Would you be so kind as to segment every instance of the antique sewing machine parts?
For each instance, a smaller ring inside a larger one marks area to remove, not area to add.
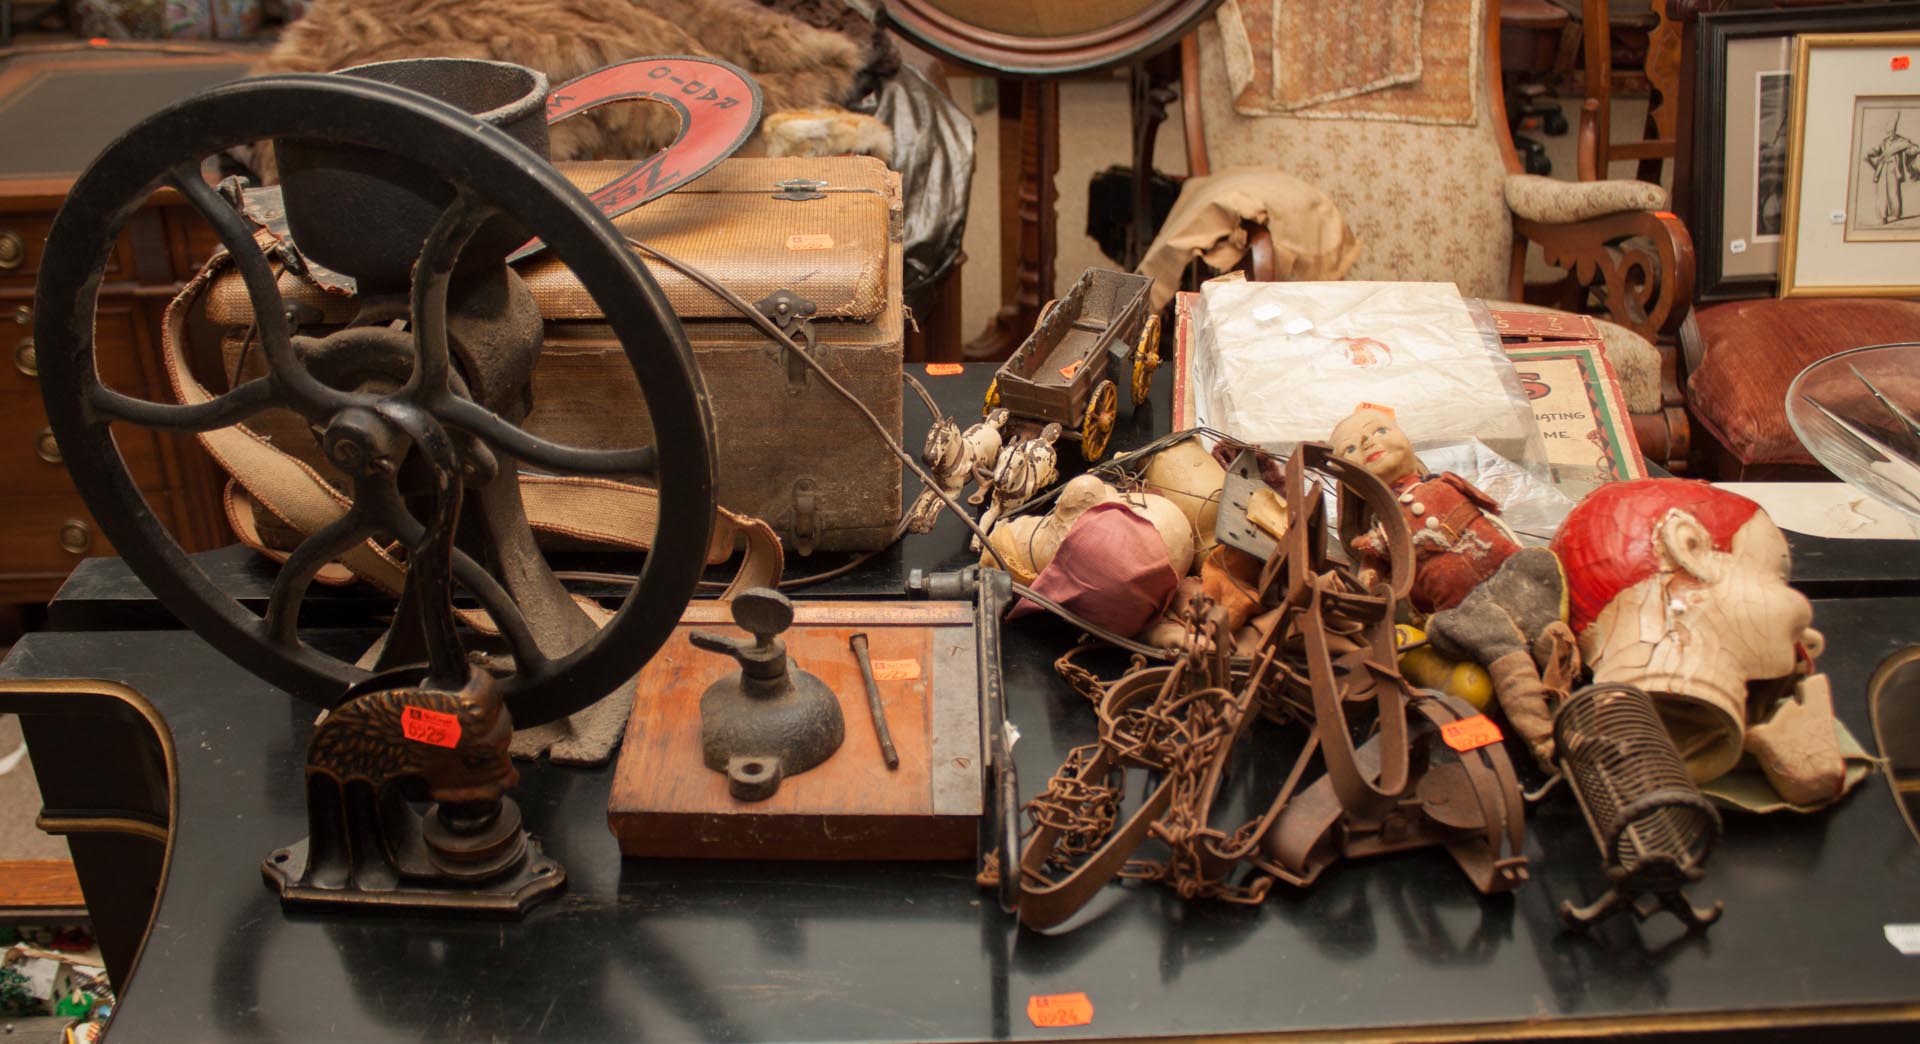
[[[742,668],[713,682],[701,696],[701,745],[706,767],[727,775],[730,793],[739,800],[756,801],[772,797],[784,779],[819,765],[838,750],[845,736],[844,718],[834,693],[816,676],[796,666],[779,636],[793,624],[794,615],[792,603],[776,590],[755,587],[732,600],[734,622],[754,636],[750,641],[702,631],[691,632],[688,639],[696,648],[733,657]]]
[[[505,63],[438,60],[379,65],[355,75],[280,75],[220,85],[163,111],[127,131],[78,180],[49,233],[34,310],[47,415],[87,506],[130,567],[175,615],[231,658],[288,693],[328,709],[308,748],[309,840],[271,854],[264,873],[286,903],[512,914],[560,887],[565,875],[527,836],[507,792],[518,778],[504,751],[511,729],[559,720],[626,683],[670,634],[702,571],[713,513],[712,431],[688,343],[663,295],[601,212],[543,160],[545,78]],[[250,300],[266,375],[207,390],[191,376],[175,381],[180,403],[147,400],[102,378],[92,334],[98,289],[123,224],[157,186],[179,193],[215,231]],[[227,468],[307,482],[301,517],[284,520],[305,536],[286,556],[263,612],[227,596],[181,548],[135,484],[114,434],[135,429],[198,434]],[[626,351],[663,448],[582,450],[535,437],[516,426],[541,333],[537,309],[504,256],[535,235],[580,278]],[[533,544],[519,490],[521,466],[547,474],[640,477],[657,491],[658,527],[636,583],[600,629],[566,594]],[[383,641],[358,662],[306,644],[298,630],[301,604],[316,574],[338,561],[365,577],[390,576],[398,602]],[[275,142],[286,181],[281,199],[293,241],[242,215],[249,189],[218,191],[201,177],[203,159],[262,140]],[[359,317],[325,338],[303,336],[276,284],[277,267],[320,264],[358,282]],[[298,414],[315,435],[338,484],[316,484],[273,457],[253,458],[235,426],[274,408]]]

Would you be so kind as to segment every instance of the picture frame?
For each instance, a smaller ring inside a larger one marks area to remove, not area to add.
[[[1920,31],[1880,33],[1806,34],[1796,37],[1785,219],[1780,249],[1779,293],[1781,297],[1850,296],[1920,296],[1920,64]]]
[[[1690,223],[1694,232],[1697,262],[1696,297],[1701,303],[1776,295],[1780,234],[1767,235],[1760,217],[1758,148],[1765,129],[1784,126],[1787,106],[1779,107],[1780,123],[1768,124],[1760,105],[1761,78],[1773,77],[1775,97],[1790,102],[1783,89],[1790,87],[1794,38],[1805,33],[1902,31],[1920,24],[1920,1],[1823,7],[1774,8],[1701,13],[1695,31],[1691,85],[1693,99],[1689,159]],[[1777,150],[1777,222],[1784,222],[1785,148]]]

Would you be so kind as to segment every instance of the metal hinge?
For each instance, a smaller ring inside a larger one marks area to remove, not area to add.
[[[801,349],[811,354],[817,345],[815,329],[809,319],[818,311],[815,303],[786,289],[781,289],[755,303],[755,308],[801,346],[799,350],[787,345],[781,346],[787,349],[788,394],[795,396],[803,394],[806,388],[809,369],[798,353]]]
[[[807,201],[825,198],[825,194],[819,190],[825,188],[828,183],[822,180],[796,178],[777,182],[775,186],[777,190],[772,197],[779,200],[796,201]]]
[[[792,528],[794,537],[794,548],[800,555],[808,555],[813,551],[816,532],[816,485],[810,478],[801,478],[795,482],[793,489],[794,507]]]

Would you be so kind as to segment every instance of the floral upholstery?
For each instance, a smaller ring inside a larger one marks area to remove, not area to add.
[[[1209,162],[1215,170],[1233,166],[1269,166],[1315,185],[1331,196],[1364,248],[1347,279],[1454,282],[1464,295],[1496,301],[1509,296],[1513,214],[1548,223],[1575,221],[1623,210],[1665,209],[1669,197],[1656,185],[1618,180],[1584,184],[1508,174],[1507,140],[1491,117],[1491,97],[1484,72],[1473,75],[1475,119],[1467,125],[1392,117],[1378,112],[1344,118],[1242,115],[1234,110],[1220,30],[1211,20],[1197,30],[1201,81],[1199,94]],[[1603,349],[1618,378],[1629,412],[1648,414],[1660,411],[1660,353],[1647,339],[1616,323],[1599,319]],[[1484,69],[1486,0],[1478,0],[1466,25],[1451,25],[1454,53],[1464,54],[1471,70]],[[1499,307],[1552,311],[1522,304]]]
[[[1330,194],[1365,247],[1348,279],[1455,282],[1468,297],[1506,296],[1512,229],[1504,191],[1507,174],[1499,133],[1491,118],[1484,76],[1476,78],[1476,120],[1464,126],[1371,119],[1306,119],[1287,116],[1247,117],[1234,112],[1218,28],[1209,20],[1198,29],[1202,83],[1200,94],[1210,163],[1215,169],[1254,165],[1272,167],[1322,188]],[[1483,58],[1483,23],[1475,17],[1469,43],[1476,69]]]
[[[1573,182],[1533,175],[1510,175],[1505,183],[1505,200],[1512,212],[1521,218],[1544,223],[1570,223],[1622,212],[1667,209],[1669,193],[1657,183],[1623,179],[1586,182]]]

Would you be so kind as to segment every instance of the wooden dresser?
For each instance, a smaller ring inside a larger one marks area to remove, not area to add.
[[[44,416],[32,333],[34,287],[47,232],[75,177],[108,142],[144,116],[198,89],[247,74],[247,52],[184,54],[158,49],[89,48],[25,53],[0,60],[0,605],[46,601],[82,557],[113,553],[75,492]],[[102,380],[116,389],[155,398],[168,397],[158,341],[163,309],[218,242],[195,214],[170,192],[158,194],[134,217],[117,245],[100,292],[96,342]],[[190,438],[117,427],[115,438],[154,510],[189,551],[211,548],[231,541],[219,499],[224,477]]]

